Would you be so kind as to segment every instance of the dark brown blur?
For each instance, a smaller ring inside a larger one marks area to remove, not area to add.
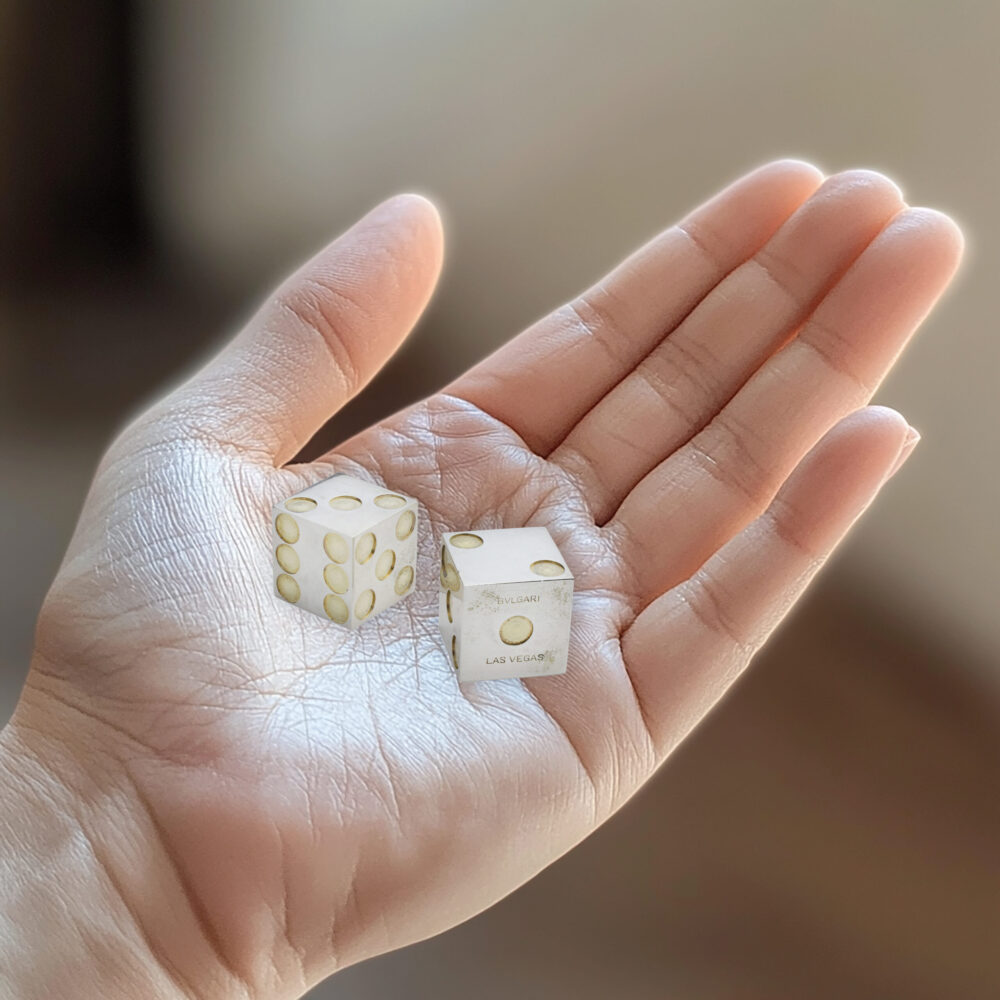
[[[996,295],[1000,260],[999,4],[984,3],[621,2],[464,3],[453,0],[341,4],[309,0],[90,0],[61,4],[0,0],[0,538],[6,570],[0,583],[0,719],[10,712],[30,656],[32,623],[65,547],[93,467],[113,429],[232,332],[277,278],[376,201],[400,189],[422,190],[442,206],[449,240],[445,279],[424,323],[370,390],[328,425],[313,452],[436,388],[740,171],[775,155],[806,156],[827,170],[868,165],[891,173],[911,203],[929,203],[955,213],[971,241],[965,272],[881,394],[924,433],[919,450],[755,667],[634,803],[590,841],[491,911],[440,938],[346,971],[315,992],[315,998],[509,998],[976,1000],[1000,997],[1000,612]]]

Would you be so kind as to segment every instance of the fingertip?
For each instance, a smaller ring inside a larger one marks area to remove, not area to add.
[[[859,447],[874,453],[876,461],[881,455],[890,456],[897,452],[912,429],[904,416],[893,408],[881,405],[869,405],[856,410],[840,420],[827,434],[821,442],[821,446],[827,449],[843,450],[846,454],[855,453]]]
[[[849,414],[841,420],[837,427],[851,431],[868,431],[872,433],[903,434],[910,425],[900,412],[893,408],[883,405],[873,404],[861,408]]]
[[[825,178],[821,170],[807,161],[790,158],[782,158],[759,165],[733,180],[707,202],[692,212],[687,218],[693,219],[706,212],[710,212],[717,206],[730,203],[731,199],[752,196],[758,206],[782,204],[786,216],[807,199],[821,186]]]
[[[917,206],[909,209],[907,213],[907,223],[933,240],[944,256],[948,258],[957,269],[965,250],[965,236],[961,228],[954,218],[941,210],[922,206]]]
[[[443,225],[440,211],[435,203],[427,196],[414,192],[404,192],[391,197],[377,206],[376,211],[383,211],[407,222],[428,237],[436,239],[439,243],[443,241]]]
[[[812,162],[802,159],[791,157],[783,157],[764,164],[753,171],[752,175],[767,175],[788,180],[798,180],[818,187],[826,178],[825,172]]]
[[[767,236],[771,235],[785,220],[821,186],[825,176],[818,168],[806,161],[791,159],[779,159],[758,166],[732,181],[716,194],[685,217],[682,226],[709,226],[708,238],[719,224],[716,220],[721,214],[729,214],[736,220],[735,227],[741,226],[748,231],[761,232],[764,228],[761,223],[767,221]],[[747,256],[766,241],[766,237],[747,246]]]
[[[351,233],[358,237],[369,233],[378,241],[384,241],[396,247],[405,246],[407,259],[425,264],[430,264],[433,272],[439,271],[443,254],[443,227],[440,214],[436,206],[429,198],[417,193],[402,193],[391,196],[374,207],[352,227]]]
[[[902,189],[894,180],[883,173],[869,168],[853,168],[833,174],[826,182],[826,187],[840,191],[847,190],[854,196],[866,196],[897,210],[905,206],[905,199]]]
[[[440,212],[435,202],[428,196],[418,192],[411,191],[398,194],[389,200],[398,203],[401,209],[419,216],[425,220],[433,227],[440,228],[441,224]]]
[[[871,404],[855,411],[838,422],[817,445],[803,465],[807,469],[811,466],[825,468],[824,478],[846,484],[851,481],[867,485],[868,491],[874,491],[901,463],[901,457],[907,449],[911,451],[919,439],[919,435],[899,412],[889,407]]]

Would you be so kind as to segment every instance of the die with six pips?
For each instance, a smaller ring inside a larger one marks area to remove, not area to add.
[[[447,532],[441,543],[439,623],[446,650],[461,682],[565,673],[567,665],[574,580],[560,551],[544,527]],[[273,509],[271,523],[275,590],[279,597],[305,611],[354,629],[410,594],[415,587],[418,529],[418,504],[413,498],[344,473],[317,483],[283,501]]]

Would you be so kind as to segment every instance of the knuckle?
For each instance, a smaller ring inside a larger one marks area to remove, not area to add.
[[[726,242],[711,230],[705,222],[694,223],[690,221],[676,226],[677,231],[683,235],[694,249],[706,262],[711,272],[721,278],[728,269],[724,260],[725,254],[720,248]]]
[[[292,286],[279,291],[276,301],[279,313],[289,317],[299,326],[319,337],[326,346],[344,382],[352,389],[360,384],[360,364],[350,345],[362,340],[358,332],[373,320],[367,306],[342,286],[313,277],[298,277]]]
[[[720,637],[739,651],[748,655],[752,652],[754,644],[752,638],[735,621],[727,609],[733,603],[723,584],[715,577],[708,573],[704,573],[690,581],[685,588],[684,599],[691,612],[704,628],[714,635]]]
[[[874,392],[874,388],[867,380],[857,373],[846,359],[854,352],[850,339],[844,332],[834,325],[813,317],[808,323],[805,330],[795,342],[803,349],[811,353],[829,373],[849,383],[855,395],[862,401],[869,399]]]
[[[765,247],[750,262],[771,286],[780,293],[797,313],[807,306],[801,289],[809,283],[798,266],[791,260]]]
[[[812,546],[797,527],[803,520],[802,512],[779,495],[774,500],[763,516],[774,537],[804,560],[808,568],[818,567],[823,559],[823,554]]]
[[[713,373],[721,370],[720,361],[706,345],[692,338],[685,338],[679,334],[666,340],[662,349],[651,354],[637,369],[639,376],[645,380],[660,399],[674,410],[690,434],[706,420],[704,401],[714,399],[718,388]]]
[[[766,500],[771,476],[765,464],[755,456],[760,446],[757,436],[745,424],[721,413],[704,432],[690,441],[687,454],[697,467],[730,492],[736,494],[742,502],[748,502],[753,509],[761,508]]]
[[[582,332],[601,349],[616,367],[624,366],[629,360],[623,351],[623,346],[627,343],[627,339],[621,336],[622,322],[610,295],[598,287],[582,293],[563,307],[572,325]]]

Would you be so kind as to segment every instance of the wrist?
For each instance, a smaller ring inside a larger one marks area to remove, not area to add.
[[[23,704],[14,720],[0,732],[0,882],[3,886],[0,914],[0,996],[14,1000],[48,1000],[52,997],[71,996],[76,1000],[132,998],[212,998],[238,995],[207,974],[196,946],[176,960],[169,949],[184,945],[188,914],[178,915],[176,875],[163,867],[151,820],[128,785],[125,768],[103,758],[100,740],[88,747],[57,742],[44,735],[66,719],[46,720],[56,724],[36,727],[38,713]]]

